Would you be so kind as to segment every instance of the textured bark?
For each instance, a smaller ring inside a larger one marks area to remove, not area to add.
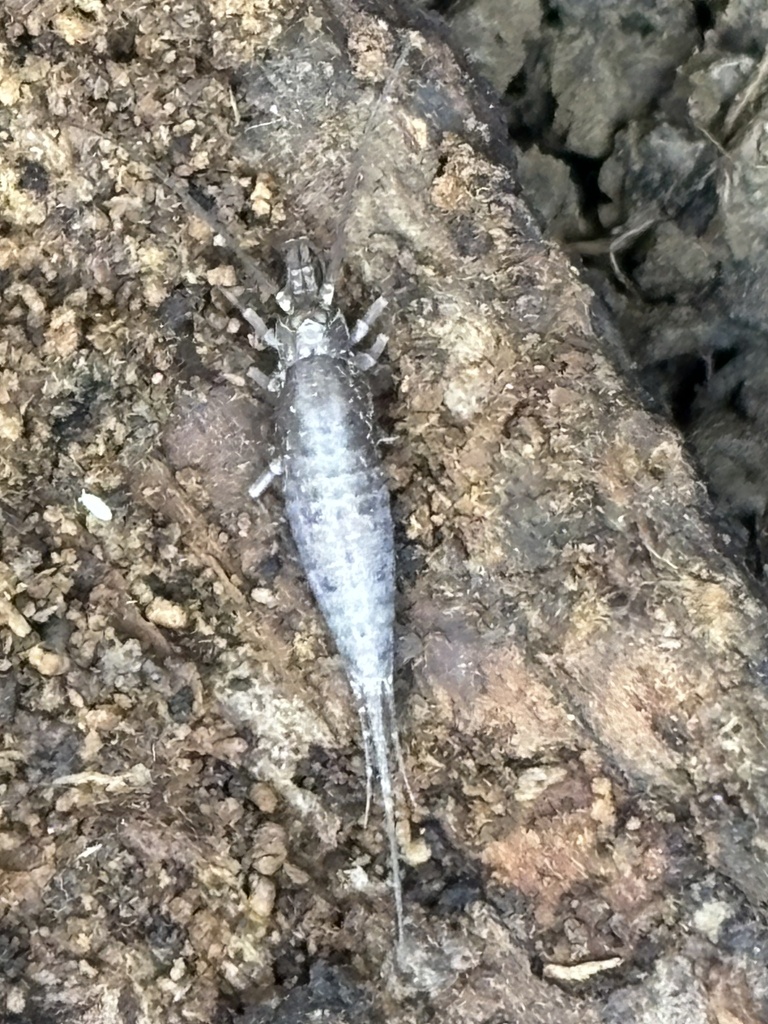
[[[0,947],[7,1018],[119,1022],[305,1020],[321,1009],[339,1021],[558,1022],[758,1020],[765,1007],[766,793],[766,613],[716,547],[706,500],[673,433],[646,412],[615,372],[607,346],[593,335],[590,294],[561,253],[542,241],[516,188],[513,163],[492,109],[428,18],[412,24],[393,3],[295,5],[219,3],[134,6],[129,14],[42,4],[6,24],[0,94],[3,133],[2,344],[3,593],[4,639]],[[234,284],[233,257],[147,168],[159,165],[189,179],[268,274],[274,238],[301,231],[332,248],[350,165],[361,144],[361,178],[351,204],[339,301],[353,315],[383,288],[392,300],[391,378],[378,381],[399,540],[399,686],[407,769],[421,809],[401,835],[412,958],[408,973],[394,973],[386,849],[378,828],[363,829],[364,781],[355,714],[340,667],[292,553],[277,494],[251,506],[246,488],[268,462],[269,406],[243,387],[251,354],[228,304],[211,286]],[[412,48],[384,112],[360,138],[407,34]],[[76,500],[83,486],[111,504],[111,523],[89,517]]]

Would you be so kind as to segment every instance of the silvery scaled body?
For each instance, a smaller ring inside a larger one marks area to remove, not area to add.
[[[285,248],[286,285],[276,298],[284,314],[270,330],[254,313],[248,316],[258,335],[278,352],[278,370],[267,386],[278,391],[276,415],[277,456],[249,493],[258,497],[276,475],[282,475],[286,514],[307,580],[343,660],[360,718],[367,773],[366,818],[374,771],[380,785],[391,859],[398,937],[403,939],[403,918],[395,822],[390,750],[400,755],[394,715],[393,678],[395,572],[394,535],[389,495],[375,440],[371,394],[363,370],[370,369],[383,350],[387,338],[380,336],[365,354],[354,351],[386,303],[379,299],[350,331],[343,314],[333,305],[333,288],[324,282],[323,269],[305,238],[290,241]]]
[[[298,360],[287,369],[278,407],[276,425],[283,462],[283,484],[286,514],[308,582],[343,658],[351,681],[391,678],[393,665],[394,548],[390,498],[374,441],[370,391],[351,358],[319,354]]]

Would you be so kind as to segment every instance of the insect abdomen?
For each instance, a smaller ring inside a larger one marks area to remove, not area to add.
[[[373,438],[371,403],[367,387],[348,360],[319,355],[297,361],[288,368],[278,407],[277,424],[284,461],[284,490],[287,516],[306,576],[352,679],[391,678],[393,649],[394,581],[394,540],[389,495]]]

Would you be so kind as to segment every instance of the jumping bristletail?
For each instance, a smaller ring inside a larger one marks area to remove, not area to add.
[[[287,517],[307,579],[345,665],[360,719],[367,774],[366,821],[370,803],[373,774],[379,779],[389,846],[399,948],[405,937],[391,762],[393,752],[402,766],[395,718],[393,685],[395,576],[394,531],[388,490],[375,439],[371,393],[363,372],[373,366],[387,343],[382,334],[365,353],[354,351],[387,303],[379,298],[350,331],[344,316],[334,304],[334,282],[306,238],[290,240],[284,250],[286,282],[277,299],[283,313],[271,329],[249,311],[245,313],[261,340],[278,351],[278,368],[269,386],[278,393],[276,414],[277,454],[267,470],[251,489],[251,497],[258,497],[278,474],[282,476]],[[407,55],[407,46],[402,52],[368,121],[369,130]],[[349,174],[344,218],[349,215],[353,185],[359,170],[358,155]],[[338,266],[344,223],[340,225],[331,266]]]
[[[364,375],[382,354],[387,339],[381,334],[364,353],[355,350],[388,303],[380,297],[351,329],[334,302],[334,282],[340,266],[357,183],[364,169],[362,144],[352,158],[329,262],[325,265],[306,238],[295,238],[284,245],[285,287],[275,296],[281,311],[270,328],[255,311],[241,308],[258,340],[277,350],[278,368],[269,380],[254,370],[251,375],[276,393],[276,453],[268,469],[249,491],[256,499],[277,475],[282,475],[287,517],[307,579],[344,663],[360,719],[366,768],[366,822],[368,817],[374,774],[379,780],[388,840],[399,949],[404,938],[404,918],[396,830],[392,756],[402,765],[395,719],[393,683],[395,576],[394,533],[389,494],[377,447],[370,389]],[[238,253],[236,241],[172,177],[152,171]],[[362,139],[374,128],[406,60],[411,44],[405,44],[368,116]],[[275,290],[270,279],[253,260],[240,254],[241,261],[263,294]],[[233,301],[241,305],[232,290],[221,289]]]

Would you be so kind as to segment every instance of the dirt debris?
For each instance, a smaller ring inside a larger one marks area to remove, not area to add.
[[[0,787],[0,994],[10,1021],[308,1021],[322,1012],[344,1021],[485,1021],[502,1016],[528,1024],[666,1019],[693,1022],[716,1013],[732,983],[746,1022],[764,1005],[766,863],[759,836],[764,823],[765,610],[714,546],[706,499],[675,434],[637,405],[592,332],[589,294],[561,252],[542,240],[520,194],[494,111],[436,33],[392,6],[179,3],[170,11],[151,5],[22,8],[4,27],[0,85],[3,183],[1,394],[23,417],[23,439],[2,441],[2,649]],[[387,118],[370,137],[339,290],[351,315],[385,285],[395,311],[389,365],[377,383],[399,532],[402,717],[408,774],[418,798],[404,883],[410,947],[408,971],[394,971],[386,854],[378,828],[364,828],[364,771],[354,715],[336,658],[292,554],[276,493],[253,506],[246,489],[267,458],[269,404],[240,390],[254,354],[213,281],[238,260],[204,220],[192,218],[150,167],[175,173],[268,268],[275,236],[299,226],[327,246],[349,168],[380,85],[378,56],[409,30],[413,49]],[[114,518],[102,523],[77,503],[84,486],[106,500]],[[269,207],[252,208],[258,182],[269,182]],[[616,960],[617,967],[591,974],[566,968]],[[355,60],[344,49],[346,23],[355,28]]]
[[[655,403],[683,432],[722,515],[721,542],[754,575],[765,594],[768,438],[762,401],[768,372],[765,294],[768,280],[765,252],[766,169],[764,147],[768,70],[765,10],[761,0],[704,0],[691,5],[655,0],[639,7],[631,0],[616,0],[598,7],[562,0],[536,6],[520,0],[502,18],[495,0],[460,0],[442,7],[461,41],[497,89],[514,139],[520,144],[519,179],[550,236],[565,241],[583,260],[590,280],[618,329],[617,347]]]

